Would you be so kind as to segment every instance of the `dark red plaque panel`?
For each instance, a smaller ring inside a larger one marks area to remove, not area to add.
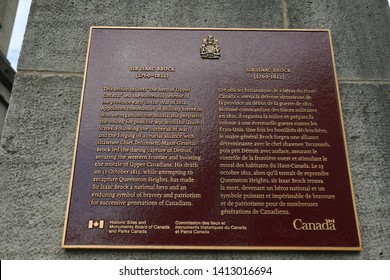
[[[351,181],[330,35],[328,30],[191,29],[92,27],[90,36],[63,243],[63,248],[145,248],[168,249],[262,249],[305,250],[362,250]]]

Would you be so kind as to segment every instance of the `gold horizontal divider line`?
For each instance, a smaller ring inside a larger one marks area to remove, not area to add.
[[[338,80],[339,84],[364,84],[379,85],[383,85],[390,84],[390,80],[352,80],[344,79],[340,79]]]
[[[47,70],[43,70],[23,69],[18,69],[17,74],[20,75],[33,75],[52,76],[66,76],[64,77],[75,76],[82,77],[84,76],[84,72],[82,71],[59,71]]]

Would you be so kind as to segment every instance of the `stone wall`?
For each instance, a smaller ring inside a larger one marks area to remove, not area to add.
[[[390,44],[390,9],[386,0],[357,0],[307,1],[295,0],[189,1],[185,0],[153,1],[136,0],[98,1],[33,0],[26,33],[9,109],[1,140],[0,159],[0,196],[1,204],[0,227],[0,259],[163,259],[167,258],[200,259],[390,259]],[[331,29],[340,88],[354,186],[363,244],[363,252],[212,251],[102,250],[62,250],[60,246],[63,230],[80,96],[89,29],[90,25],[121,26],[219,27],[268,28],[322,28]]]
[[[6,116],[7,110],[9,103],[13,81],[15,74],[14,70],[7,59],[7,54],[9,46],[13,28],[16,12],[18,5],[18,0],[0,0],[0,137],[3,129],[4,121]]]

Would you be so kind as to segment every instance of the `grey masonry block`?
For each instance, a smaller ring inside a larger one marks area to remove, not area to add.
[[[286,0],[288,12],[289,28],[323,28],[330,29],[332,33],[336,62],[338,73],[340,79],[354,80],[358,79],[363,80],[390,80],[390,8],[387,0],[354,0],[332,1],[314,1]]]
[[[361,229],[363,245],[363,252],[374,259],[381,258],[390,259],[390,171],[390,84],[384,85],[362,85],[350,84],[342,86],[342,100],[347,139],[348,140],[352,178],[354,183],[356,200]]]
[[[283,23],[280,3],[275,4],[275,0],[212,1],[203,0],[199,1],[182,0],[164,1],[125,0],[115,1],[101,1],[97,0],[87,1],[68,1],[34,0],[32,4],[22,52],[18,65],[19,69],[80,72],[84,71],[85,58],[89,31],[89,27],[95,25],[112,26],[181,27],[218,27],[275,28],[283,28]]]
[[[390,259],[390,156],[390,84],[342,83],[340,87],[353,181],[363,243],[363,252],[334,252],[204,251],[110,250],[61,250],[60,245],[62,236],[82,81],[81,74],[84,68],[89,26],[94,25],[200,27],[295,28],[327,28],[332,30],[338,74],[342,80],[390,80],[390,9],[386,0],[306,1],[291,0],[199,1],[143,1],[139,0],[125,1],[61,1],[35,0],[33,2],[19,67],[22,71],[17,74],[10,106],[1,141],[0,156],[0,201],[2,208],[0,220],[0,259],[194,259]],[[60,72],[78,72],[73,75]]]
[[[63,230],[78,113],[82,81],[82,76],[35,74],[26,74],[18,73],[5,129],[1,142],[0,157],[0,169],[2,176],[0,183],[0,200],[2,207],[0,218],[0,259],[201,259],[390,259],[390,223],[389,215],[390,185],[389,170],[390,166],[389,141],[390,104],[389,85],[341,85],[341,93],[351,163],[352,173],[363,240],[363,252],[317,252],[241,251],[180,251],[136,250],[62,250],[60,246]]]
[[[1,141],[0,163],[2,178],[0,186],[0,195],[2,210],[0,221],[0,258],[9,259],[54,258],[61,251],[59,238],[64,218],[64,200],[66,196],[69,179],[74,142],[82,80],[82,77],[61,77],[26,75],[17,74],[14,86],[14,91]]]

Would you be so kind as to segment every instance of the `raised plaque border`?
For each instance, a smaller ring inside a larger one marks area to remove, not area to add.
[[[61,244],[61,248],[66,249],[147,249],[170,250],[258,250],[293,251],[362,251],[362,243],[355,198],[350,168],[348,148],[346,139],[344,121],[340,97],[338,81],[336,69],[332,39],[330,29],[270,29],[248,28],[191,28],[169,27],[136,27],[114,26],[91,26],[90,28],[84,72],[82,89],[75,142],[72,164],[72,169],[70,179],[70,184],[68,194],[68,200],[66,210],[63,236]],[[327,32],[329,37],[334,76],[335,80],[338,104],[340,115],[345,152],[353,205],[359,243],[359,247],[328,247],[306,246],[187,246],[157,245],[158,246],[149,245],[66,245],[65,242],[67,226],[73,183],[74,172],[78,143],[81,118],[83,107],[83,103],[88,65],[92,32],[95,29],[117,29],[140,30],[185,30],[189,31],[194,30],[217,31],[269,31],[298,32]]]

